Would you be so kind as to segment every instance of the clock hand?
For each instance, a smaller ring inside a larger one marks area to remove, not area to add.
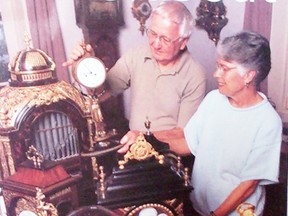
[[[95,75],[97,74],[93,73],[93,71],[85,64],[83,65],[87,68],[90,73],[91,74]]]

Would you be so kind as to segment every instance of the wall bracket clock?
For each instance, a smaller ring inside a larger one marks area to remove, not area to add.
[[[151,4],[150,6],[149,0],[135,0],[133,3],[132,10],[133,16],[138,20],[140,24],[140,28],[139,29],[143,35],[146,28],[145,26],[146,20],[150,17],[152,9]]]

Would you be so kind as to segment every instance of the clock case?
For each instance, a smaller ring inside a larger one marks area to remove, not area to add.
[[[142,209],[150,207],[157,209],[158,214],[163,213],[167,214],[169,216],[179,216],[184,215],[184,211],[183,206],[192,188],[190,184],[190,178],[188,170],[183,165],[180,157],[170,151],[168,144],[161,142],[154,137],[154,135],[149,133],[149,135],[144,135],[144,140],[152,145],[151,153],[142,146],[138,148],[139,151],[158,156],[147,157],[140,160],[133,154],[137,154],[137,152],[132,153],[132,158],[127,161],[125,165],[121,167],[121,162],[127,156],[118,157],[118,165],[114,166],[111,171],[107,170],[108,175],[106,175],[105,170],[99,173],[100,178],[97,184],[97,204],[115,210],[121,215],[133,216],[138,214]],[[163,155],[163,160],[158,157]],[[133,145],[137,145],[137,142]]]

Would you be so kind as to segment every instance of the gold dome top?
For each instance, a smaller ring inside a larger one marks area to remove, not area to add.
[[[13,86],[29,86],[42,85],[54,83],[57,81],[56,72],[55,70],[56,66],[53,60],[43,51],[39,49],[34,49],[27,45],[27,48],[19,52],[18,53],[13,61],[8,65],[8,69],[10,72],[10,77],[9,84]]]

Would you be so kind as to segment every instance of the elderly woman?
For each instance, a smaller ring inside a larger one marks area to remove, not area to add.
[[[261,35],[251,32],[241,32],[220,42],[217,48],[218,53],[217,66],[214,76],[218,82],[218,89],[211,92],[207,95],[184,129],[176,128],[172,131],[161,131],[153,133],[158,139],[169,143],[172,150],[181,154],[186,154],[192,152],[195,158],[192,174],[191,182],[194,189],[191,194],[191,199],[195,210],[202,215],[227,216],[238,215],[236,209],[239,204],[246,202],[255,206],[255,212],[257,216],[262,215],[265,202],[265,185],[278,182],[278,176],[282,127],[281,119],[264,94],[256,90],[269,73],[271,66],[269,42]],[[119,152],[125,151],[130,143],[135,139],[136,133],[130,132],[121,141],[127,144]]]

